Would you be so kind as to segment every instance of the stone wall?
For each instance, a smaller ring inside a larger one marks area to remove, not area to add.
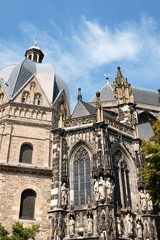
[[[48,212],[50,204],[50,198],[51,178],[50,176],[27,174],[28,173],[8,172],[2,171],[0,175],[0,184],[1,194],[0,192],[1,198],[0,217],[0,221],[7,230],[11,231],[11,225],[17,221],[24,224],[24,227],[30,227],[34,224],[40,224],[40,233],[38,234],[36,239],[41,240],[46,240],[48,232]],[[21,193],[26,189],[31,189],[35,191],[37,195],[35,205],[35,220],[23,220],[19,219],[20,209]]]

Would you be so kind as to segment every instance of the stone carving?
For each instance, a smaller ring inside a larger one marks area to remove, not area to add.
[[[112,199],[113,201],[114,189],[115,185],[114,185],[113,181],[112,183],[109,177],[108,177],[106,181],[106,186],[107,200],[111,201]]]
[[[67,192],[66,183],[64,182],[61,187],[61,204],[64,208],[67,204]]]
[[[126,218],[127,220],[127,230],[129,235],[132,234],[133,234],[133,218],[131,214],[129,213],[128,213]]]
[[[88,220],[88,233],[92,233],[93,231],[93,221],[90,214],[89,213]]]
[[[152,212],[153,210],[153,204],[151,199],[150,201],[150,196],[148,192],[146,195],[147,202],[147,206],[148,212]]]
[[[137,233],[137,237],[138,239],[142,239],[143,238],[142,227],[140,219],[139,221],[138,219],[136,227]]]
[[[117,216],[117,232],[119,236],[122,236],[122,229],[121,224],[121,220],[120,216]]]
[[[99,183],[99,192],[100,200],[104,200],[105,198],[105,185],[106,185],[104,180],[102,176],[100,176]]]
[[[98,201],[99,201],[99,184],[97,179],[94,179],[94,192],[95,200]]]
[[[140,189],[139,195],[140,197],[141,208],[142,212],[145,212],[147,207],[146,200],[146,194],[145,194],[143,189]]]
[[[70,217],[69,227],[70,231],[70,235],[74,235],[75,231],[75,222],[73,218],[73,216]]]

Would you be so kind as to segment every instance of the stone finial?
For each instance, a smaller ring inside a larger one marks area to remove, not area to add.
[[[96,96],[97,98],[96,103],[97,117],[97,122],[102,122],[103,120],[103,108],[101,104],[100,97],[100,92],[96,92]]]
[[[158,89],[159,97],[159,104],[160,102],[160,89]]]
[[[77,96],[78,101],[82,101],[81,88],[78,88],[78,98]]]
[[[59,128],[63,128],[63,122],[65,114],[65,112],[64,99],[63,94],[59,103],[60,107],[59,116],[59,121],[58,126]]]

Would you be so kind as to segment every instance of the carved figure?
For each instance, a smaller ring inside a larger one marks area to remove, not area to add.
[[[146,210],[147,205],[146,202],[146,195],[143,190],[142,188],[139,193],[141,206],[142,211],[145,212]]]
[[[91,217],[91,215],[89,215],[88,218],[88,233],[92,233],[93,231],[93,221]]]
[[[72,215],[70,219],[69,225],[70,229],[69,227],[70,231],[70,235],[74,235],[75,231],[75,223]]]
[[[104,180],[102,176],[100,176],[99,183],[99,191],[100,199],[103,200],[105,199],[105,185],[106,185]]]
[[[133,234],[133,218],[131,214],[129,212],[127,215],[127,219],[126,217],[127,221],[127,226],[128,232],[129,234]]]
[[[94,192],[95,200],[98,201],[99,201],[99,184],[97,179],[95,179],[94,182]]]
[[[115,186],[113,182],[111,182],[110,178],[107,178],[106,183],[106,189],[107,195],[107,199],[112,200],[113,198],[114,192],[114,188]]]
[[[66,183],[64,182],[61,187],[61,204],[62,206],[66,206],[67,202],[67,192]]]
[[[117,220],[117,227],[118,235],[121,236],[122,234],[121,221],[120,217],[118,215]]]
[[[149,212],[152,212],[153,208],[153,204],[151,199],[150,201],[150,197],[149,193],[146,194],[147,204],[147,208]]]
[[[139,219],[136,226],[137,232],[137,237],[138,239],[142,239],[142,228],[140,220]]]

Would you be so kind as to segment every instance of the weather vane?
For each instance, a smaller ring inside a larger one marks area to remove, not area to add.
[[[104,75],[104,77],[105,75],[107,82],[110,76],[108,73],[105,73]]]

